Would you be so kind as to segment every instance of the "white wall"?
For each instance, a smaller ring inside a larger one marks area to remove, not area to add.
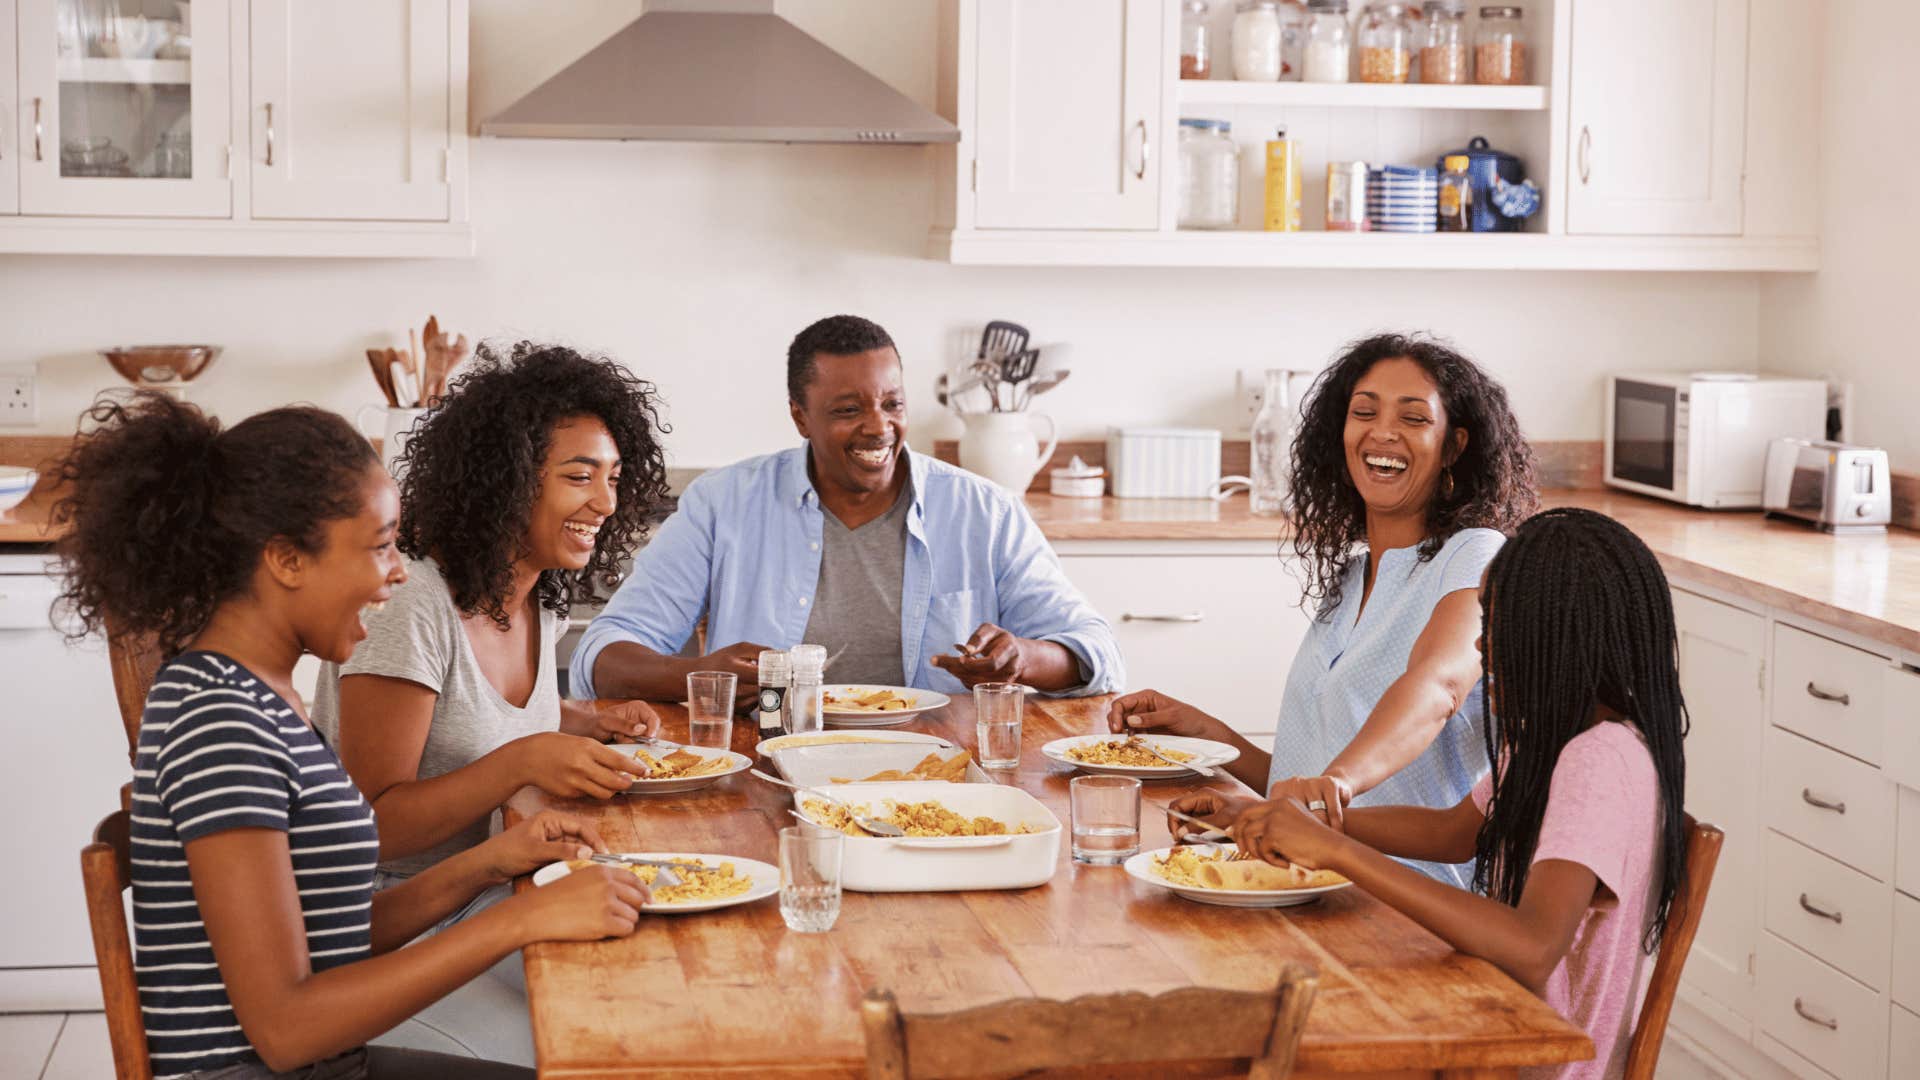
[[[1920,397],[1920,365],[1914,343],[1915,253],[1920,250],[1920,212],[1916,212],[1912,186],[1920,171],[1920,127],[1912,115],[1913,93],[1893,73],[1908,70],[1910,44],[1920,33],[1920,6],[1905,0],[1857,0],[1828,4],[1825,45],[1813,44],[1824,64],[1822,131],[1809,134],[1807,152],[1820,167],[1822,269],[1817,275],[1768,278],[1761,291],[1761,350],[1770,368],[1848,380],[1853,384],[1853,421],[1848,440],[1887,448],[1895,469],[1920,470],[1920,424],[1914,423],[1914,401]]]
[[[932,149],[474,140],[472,193],[479,254],[474,260],[363,261],[0,256],[0,363],[39,362],[42,430],[65,431],[93,393],[118,381],[93,348],[122,342],[215,341],[228,351],[193,388],[194,399],[230,418],[299,398],[348,412],[375,397],[362,350],[399,341],[430,312],[470,336],[557,338],[614,355],[659,383],[671,407],[675,464],[704,467],[790,443],[781,368],[787,340],[811,318],[843,310],[872,316],[894,332],[908,364],[917,442],[958,435],[958,423],[931,402],[931,380],[969,332],[996,316],[1025,322],[1040,341],[1071,342],[1073,377],[1044,402],[1068,436],[1094,436],[1112,422],[1231,426],[1235,370],[1321,364],[1342,341],[1378,328],[1426,328],[1449,337],[1506,381],[1530,434],[1547,440],[1599,437],[1599,378],[1619,367],[1752,366],[1758,354],[1760,281],[1743,275],[1118,270],[958,268],[924,258],[933,189]],[[625,22],[639,5],[474,2],[472,115],[487,116]],[[778,9],[919,101],[933,102],[935,29],[932,0],[811,0]]]

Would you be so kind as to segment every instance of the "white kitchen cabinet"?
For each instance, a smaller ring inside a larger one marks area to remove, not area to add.
[[[1263,746],[1275,729],[1287,673],[1311,620],[1298,605],[1302,586],[1270,544],[1208,541],[1195,543],[1059,544],[1064,572],[1113,627],[1127,668],[1127,690],[1155,689],[1199,707]]]
[[[18,127],[19,112],[16,106],[16,25],[14,0],[0,0],[0,215],[18,214],[19,155],[17,149],[19,141],[15,137]]]
[[[1742,172],[1745,166],[1748,0],[1573,0],[1572,49],[1568,104],[1567,231],[1574,234],[1695,236],[1740,234],[1743,230]]]
[[[175,23],[124,16],[102,19],[87,17],[101,7],[76,0],[17,0],[17,89],[21,114],[19,194],[20,212],[32,215],[219,219],[233,216],[233,186],[230,167],[231,59],[229,0],[194,0],[191,45],[169,37],[156,53],[152,38]],[[128,51],[147,54],[126,59]]]
[[[972,174],[973,224],[981,229],[1153,229],[1158,227],[1162,166],[1176,151],[1161,129],[1161,95],[1168,63],[1162,40],[1162,0],[1082,0],[1069,4],[1039,4],[1014,0],[978,0],[974,87],[976,95]]]
[[[1761,616],[1675,589],[1673,596],[1678,637],[1681,687],[1692,721],[1686,744],[1686,807],[1696,818],[1722,828],[1725,838],[1703,916],[1684,974],[1685,981],[1735,1015],[1751,1021],[1755,1008],[1755,958],[1760,932],[1761,904],[1759,784],[1764,713],[1763,673],[1767,623]]]
[[[451,206],[450,158],[453,136],[449,109],[451,26],[448,0],[333,0],[323,6],[287,0],[251,0],[250,150],[253,218],[266,219],[447,221]]]

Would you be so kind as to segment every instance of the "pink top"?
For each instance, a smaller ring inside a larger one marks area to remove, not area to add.
[[[1547,979],[1545,1001],[1559,1013],[1588,1032],[1597,1052],[1591,1061],[1520,1070],[1523,1077],[1563,1080],[1613,1080],[1623,1076],[1637,1008],[1643,953],[1640,945],[1650,909],[1658,896],[1660,801],[1655,764],[1636,730],[1623,723],[1601,722],[1576,736],[1565,746],[1553,771],[1545,814],[1533,861],[1564,860],[1585,866],[1597,876],[1599,886],[1566,956]],[[1473,803],[1484,813],[1491,795],[1491,772],[1472,790]]]

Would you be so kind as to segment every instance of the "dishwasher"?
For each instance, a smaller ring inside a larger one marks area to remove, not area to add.
[[[51,619],[51,605],[60,588],[55,561],[43,547],[0,544],[0,827],[6,830],[8,886],[0,890],[0,1013],[99,1010],[102,1003],[80,871],[80,855],[98,821],[119,807],[119,788],[131,778],[124,728],[119,717],[105,642],[96,636],[70,645]]]

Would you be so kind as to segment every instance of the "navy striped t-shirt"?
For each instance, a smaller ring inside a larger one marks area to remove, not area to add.
[[[215,652],[184,652],[158,672],[143,713],[136,758],[130,829],[135,971],[154,1073],[162,1078],[257,1058],[233,1012],[193,894],[183,844],[231,828],[267,828],[286,832],[313,971],[320,971],[370,956],[370,914],[379,843],[372,811],[334,753],[280,696],[238,664]]]

